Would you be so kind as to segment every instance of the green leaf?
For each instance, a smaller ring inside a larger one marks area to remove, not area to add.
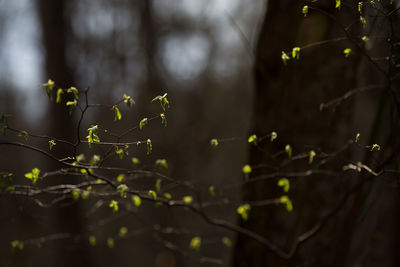
[[[182,199],[184,203],[188,205],[192,203],[193,201],[193,197],[191,196],[184,196]]]
[[[117,212],[119,210],[118,203],[117,201],[113,200],[112,199],[109,205],[109,207],[113,209],[113,212]]]
[[[313,150],[312,149],[309,153],[309,164],[312,164],[313,160],[316,155],[316,152]]]
[[[245,222],[248,218],[248,214],[251,208],[252,207],[248,204],[242,204],[244,205],[240,205],[237,209],[237,212],[241,217]]]
[[[107,244],[108,248],[112,249],[113,247],[114,249],[115,243],[113,238],[112,238],[107,238]]]
[[[292,58],[297,59],[299,59],[300,55],[300,47],[294,47],[292,50]]]
[[[73,93],[74,95],[75,100],[78,100],[79,98],[79,94],[78,90],[74,87],[69,87],[71,88],[67,89],[67,93]]]
[[[124,103],[126,103],[128,107],[131,107],[134,103],[135,105],[135,101],[129,96],[125,94],[123,94]]]
[[[124,154],[124,150],[119,148],[117,147],[119,146],[115,146],[115,153],[120,157],[118,158],[123,159]]]
[[[373,144],[371,147],[370,151],[378,151],[382,148],[377,144]]]
[[[279,200],[280,202],[281,203],[285,205],[287,211],[290,212],[293,210],[293,206],[291,201],[289,197],[285,195],[283,196],[281,196]]]
[[[14,249],[16,249],[23,250],[24,246],[24,242],[17,240],[13,240],[11,243],[11,247]]]
[[[146,118],[144,118],[140,121],[139,126],[140,130],[146,125],[148,124],[148,119]]]
[[[155,185],[156,192],[158,192],[158,194],[161,190],[161,186],[162,180],[161,179],[157,179]]]
[[[252,135],[248,138],[248,143],[253,143],[251,144],[257,145],[257,140],[258,140],[256,135],[254,134]]]
[[[117,106],[115,104],[112,108],[112,109],[114,112],[114,121],[119,120],[121,120],[122,116]]]
[[[360,133],[357,133],[355,139],[356,144],[358,142],[360,137]]]
[[[120,194],[122,198],[126,198],[127,197],[127,193],[128,187],[126,184],[122,184],[118,186],[116,190],[119,194],[120,192]]]
[[[31,182],[35,185],[39,178],[40,170],[38,168],[34,168],[30,173],[26,173],[25,176],[27,178],[33,181]]]
[[[117,181],[120,183],[125,179],[125,175],[123,174],[119,174],[117,177]]]
[[[160,115],[162,126],[163,124],[166,128],[167,126],[167,121],[166,117],[164,113],[161,113]]]
[[[49,143],[49,149],[52,150],[53,146],[57,145],[55,144],[57,143],[53,140],[51,140],[47,143]]]
[[[158,96],[154,98],[151,102],[153,102],[159,100],[161,106],[164,111],[165,111],[167,107],[168,108],[170,107],[169,102],[166,96],[167,96],[167,93],[166,93],[162,96]]]
[[[57,91],[56,103],[61,103],[61,96],[64,92],[63,93],[63,89],[59,88]]]
[[[227,237],[223,237],[221,240],[223,244],[227,247],[232,247],[232,241]]]
[[[76,107],[78,102],[77,101],[75,98],[74,101],[68,101],[66,102],[66,106],[70,106],[71,108]]]
[[[132,199],[133,203],[136,207],[139,207],[141,204],[141,198],[137,195],[132,195]]]
[[[306,17],[308,13],[308,8],[309,10],[308,5],[305,5],[304,7],[303,5],[302,12],[304,15],[304,17]]]
[[[55,82],[50,79],[48,79],[47,83],[42,84],[43,87],[45,87],[47,95],[49,96],[50,100],[52,100],[52,94],[51,94],[53,89],[55,85]]]
[[[92,125],[88,130],[89,133],[87,137],[86,137],[88,141],[89,147],[91,147],[91,144],[94,142],[100,142],[100,140],[98,134],[98,126],[96,125]]]
[[[92,157],[92,159],[90,161],[90,165],[95,165],[100,162],[100,158],[101,159],[99,155],[94,154]]]
[[[155,165],[161,167],[166,168],[164,169],[168,169],[168,164],[166,159],[158,159],[155,161]]]
[[[119,231],[119,235],[118,233],[119,237],[123,238],[124,237],[125,237],[128,232],[128,231],[127,227],[121,227]]]
[[[150,139],[147,139],[146,143],[147,147],[147,155],[151,154],[152,150],[152,143]]]
[[[137,165],[141,162],[140,161],[137,157],[132,157],[131,160],[132,164],[136,166]]]
[[[288,143],[285,147],[285,151],[287,154],[290,159],[292,156],[292,149],[290,145]]]
[[[201,246],[201,238],[197,236],[195,237],[193,237],[190,242],[190,248],[194,250],[199,251]]]
[[[155,192],[156,191],[150,190],[148,192],[149,197],[150,195],[155,201],[157,198],[157,193]]]
[[[96,245],[96,241],[97,241],[95,236],[94,235],[90,235],[89,238],[89,243],[91,246],[95,246]]]
[[[279,178],[277,185],[280,187],[282,187],[284,192],[288,192],[290,188],[290,183],[288,179],[286,178],[281,178],[280,180]]]
[[[210,145],[213,147],[217,147],[218,145],[219,144],[217,139],[211,139],[210,141]]]
[[[245,177],[246,182],[249,178],[249,176],[252,171],[252,169],[250,165],[247,164],[243,166],[242,171],[243,172],[245,176]]]
[[[287,65],[287,60],[288,62],[291,58],[283,51],[282,50],[281,58],[284,64]]]
[[[76,156],[76,160],[77,162],[81,162],[85,160],[85,155],[83,154],[78,154],[80,155]]]
[[[20,131],[18,134],[19,137],[24,137],[26,141],[28,140],[29,136],[29,134],[25,131]]]
[[[212,186],[209,186],[208,190],[210,195],[213,197],[215,197],[216,193],[215,191],[215,187],[211,185]]]
[[[349,48],[346,48],[346,50],[345,48],[343,52],[345,56],[347,59],[350,55],[352,51],[353,50]]]
[[[364,36],[361,38],[363,42],[367,42],[371,39],[369,37],[365,36]]]
[[[277,133],[276,132],[272,132],[270,137],[270,141],[273,142],[276,138],[277,140]]]
[[[362,16],[360,16],[360,21],[364,29],[366,26],[366,19]]]
[[[75,200],[75,201],[79,199],[80,195],[80,190],[78,189],[73,189],[71,192],[73,200]]]

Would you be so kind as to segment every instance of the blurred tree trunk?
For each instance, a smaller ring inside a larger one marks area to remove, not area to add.
[[[42,31],[42,37],[45,54],[45,68],[47,77],[55,82],[58,88],[68,88],[75,85],[73,73],[67,63],[67,47],[68,35],[70,32],[70,19],[66,14],[66,0],[38,0],[38,7]],[[76,130],[73,123],[73,116],[68,114],[68,110],[65,105],[65,101],[68,96],[64,95],[64,99],[62,103],[56,104],[54,100],[49,104],[46,118],[50,128],[48,132],[52,136],[74,142]],[[82,218],[78,204],[74,204],[64,208],[58,208],[54,210],[55,220],[55,232],[68,232],[74,234],[79,234],[84,232],[82,224]],[[88,253],[82,249],[75,249],[66,254],[66,244],[61,242],[58,245],[56,253],[57,263],[58,266],[89,266]],[[65,157],[66,154],[71,153],[72,147],[63,147],[57,144],[58,148],[53,151],[60,157]],[[64,177],[60,177],[59,183],[75,183],[74,178],[69,177],[67,182]],[[52,161],[47,168],[57,168]]]
[[[351,127],[338,127],[348,122],[352,106],[346,105],[337,109],[335,113],[320,112],[319,108],[320,104],[345,92],[344,88],[351,88],[355,83],[355,73],[359,58],[354,57],[351,68],[343,68],[343,58],[319,48],[301,51],[300,60],[291,59],[286,66],[282,63],[281,52],[285,50],[289,56],[293,47],[300,46],[338,36],[340,32],[327,17],[316,13],[311,13],[304,19],[301,11],[302,3],[289,0],[269,0],[265,17],[260,33],[256,50],[254,69],[255,87],[253,122],[253,133],[261,136],[276,130],[279,138],[266,148],[275,151],[283,150],[286,144],[290,144],[296,153],[307,152],[306,144],[327,149],[336,149],[346,143]],[[291,213],[287,213],[282,205],[252,208],[248,222],[241,222],[241,226],[267,237],[284,250],[288,251],[295,238],[316,222],[321,212],[318,202],[323,203],[330,193],[334,198],[335,192],[316,191],[316,187],[321,185],[322,176],[319,181],[312,178],[302,178],[290,179],[294,186],[289,193],[296,209]],[[257,242],[239,235],[234,252],[234,266],[285,266],[285,264],[302,264],[307,260],[296,254],[294,258],[289,261],[282,260]],[[276,185],[277,180],[271,180],[249,184],[243,188],[244,201],[278,198],[284,194]],[[249,162],[253,165],[263,164],[278,165],[264,152],[254,147],[251,150]],[[315,245],[306,251],[308,255],[322,257],[322,249]],[[328,1],[317,2],[326,11],[335,7]],[[268,169],[257,169],[251,173],[255,175],[268,172]],[[307,166],[297,164],[292,167],[298,170]],[[338,51],[336,44],[326,46],[333,50]],[[326,179],[327,186],[331,180]],[[327,257],[325,263],[330,261]]]

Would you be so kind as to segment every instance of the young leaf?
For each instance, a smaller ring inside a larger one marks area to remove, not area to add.
[[[245,177],[246,182],[249,178],[249,176],[252,171],[252,169],[250,165],[247,164],[243,166],[242,171],[243,172],[245,176]]]
[[[362,41],[366,43],[367,42],[371,39],[368,38],[370,37],[364,36],[360,39],[362,39]]]
[[[285,195],[283,196],[281,196],[279,200],[280,202],[281,203],[285,205],[287,211],[290,212],[293,210],[293,206],[291,201],[289,197]]]
[[[167,93],[166,93],[162,96],[158,96],[154,98],[151,102],[153,102],[159,100],[161,106],[163,110],[164,111],[165,111],[167,107],[168,108],[170,107],[169,102],[166,96],[167,96]]]
[[[122,184],[118,186],[116,190],[119,194],[120,192],[121,198],[125,198],[127,197],[127,193],[128,187],[126,184]]]
[[[53,140],[51,140],[47,143],[49,143],[49,149],[52,150],[53,146],[57,145],[55,144],[57,143]]]
[[[292,58],[297,59],[299,59],[300,55],[300,47],[294,47],[292,50]]]
[[[364,29],[366,26],[366,19],[362,16],[360,16],[360,21]]]
[[[304,17],[306,17],[308,13],[308,7],[307,5],[303,6],[302,11],[302,12],[304,15]]]
[[[251,208],[252,207],[248,204],[242,204],[244,205],[240,205],[237,209],[237,212],[241,217],[245,222],[248,218],[248,214]]]
[[[155,201],[157,199],[157,195],[155,191],[151,190],[149,190],[148,193],[149,197],[150,195]]]
[[[115,146],[115,153],[120,157],[118,158],[123,159],[124,154],[124,150],[119,148],[117,147],[119,146]]]
[[[358,11],[361,15],[362,13],[363,2],[358,2]]]
[[[285,151],[287,154],[290,159],[292,156],[292,149],[290,145],[288,143],[285,147]]]
[[[288,179],[286,178],[281,178],[280,180],[279,178],[277,185],[280,187],[282,187],[284,192],[288,192],[290,188],[290,183]]]
[[[128,232],[128,231],[127,227],[121,227],[118,234],[120,238],[121,236],[121,238],[125,237]]]
[[[28,140],[29,136],[29,134],[25,131],[20,131],[18,134],[19,137],[24,137],[26,141]]]
[[[277,133],[276,132],[272,132],[270,137],[270,141],[273,142],[277,137]]]
[[[227,247],[232,247],[232,241],[227,237],[223,237],[221,240],[223,244]]]
[[[90,148],[93,142],[100,142],[100,140],[98,136],[98,126],[96,125],[92,126],[88,129],[89,135],[87,137],[88,143]]]
[[[350,48],[346,48],[346,50],[345,48],[343,52],[345,56],[347,59],[350,55],[352,51]]]
[[[114,121],[119,120],[121,120],[122,116],[117,106],[115,104],[112,108],[112,109],[114,112]]]
[[[141,162],[140,161],[137,157],[132,157],[131,160],[132,164],[136,166],[137,165]]]
[[[113,200],[112,199],[109,205],[109,207],[113,209],[113,212],[117,212],[119,210],[118,203],[117,201]]]
[[[119,174],[117,177],[117,181],[120,183],[125,179],[125,175],[123,174]]]
[[[155,185],[156,192],[158,192],[158,194],[161,190],[161,186],[162,180],[161,179],[157,179]]]
[[[135,101],[129,96],[125,94],[123,94],[124,103],[126,103],[128,107],[131,107],[134,103],[135,105]]]
[[[100,163],[100,158],[101,160],[100,156],[95,154],[96,155],[93,155],[91,160],[90,161],[90,165],[96,165],[99,161]]]
[[[57,91],[56,103],[61,103],[61,96],[64,92],[63,93],[63,89],[59,88]]]
[[[195,237],[193,237],[190,242],[190,248],[194,250],[199,251],[201,246],[201,238],[197,236]]]
[[[373,144],[371,147],[370,151],[378,151],[382,148],[377,144]]]
[[[166,159],[158,159],[155,161],[155,165],[161,167],[166,168],[164,169],[168,169],[168,164]]]
[[[210,141],[210,145],[213,147],[217,147],[218,145],[218,140],[216,139],[211,139]]]
[[[193,197],[191,196],[184,196],[182,199],[185,204],[191,204],[193,201]]]
[[[254,134],[252,135],[248,138],[248,143],[253,143],[251,144],[257,145],[257,140],[258,142],[257,136]]]
[[[140,121],[139,126],[140,130],[146,125],[148,124],[148,119],[146,118],[144,118]]]
[[[70,106],[71,108],[76,107],[78,102],[77,101],[75,98],[74,101],[68,101],[66,102],[66,106]]]
[[[312,164],[313,160],[316,155],[316,152],[313,150],[312,149],[309,153],[309,164]]]
[[[73,189],[71,192],[73,200],[77,201],[79,199],[80,195],[80,190],[78,189]]]
[[[52,100],[52,94],[51,94],[53,89],[55,85],[55,82],[50,79],[48,79],[47,83],[42,84],[43,87],[45,87],[47,95],[49,96],[50,100]]]
[[[283,51],[282,50],[281,57],[281,58],[284,64],[287,65],[287,61],[291,60],[290,59],[290,57]]]
[[[96,244],[96,237],[94,235],[90,235],[89,238],[89,243],[91,246],[95,246]]]
[[[173,196],[169,193],[164,193],[164,198],[169,199],[173,198],[171,197]]]
[[[133,203],[136,207],[139,207],[141,204],[141,198],[137,195],[132,195],[132,199]]]
[[[215,197],[216,193],[215,191],[215,187],[211,185],[210,187],[209,185],[208,191],[209,189],[209,194],[213,197]]]
[[[30,173],[26,173],[25,176],[27,178],[33,181],[31,182],[34,184],[34,186],[39,178],[40,170],[38,168],[34,168]]]
[[[73,93],[74,95],[75,100],[78,100],[79,98],[79,94],[78,90],[74,87],[69,87],[71,88],[67,89],[67,93]]]
[[[335,8],[340,9],[341,5],[341,0],[336,0]]]
[[[151,154],[152,150],[152,143],[150,139],[147,139],[146,143],[147,147],[147,155]]]
[[[23,250],[24,246],[24,242],[17,240],[13,240],[11,243],[11,247],[14,249],[16,249]]]
[[[164,113],[162,113],[160,114],[162,126],[163,124],[166,128],[167,126],[167,121],[166,117]]]
[[[360,137],[360,133],[357,133],[355,139],[356,144],[358,142]]]
[[[110,248],[114,248],[115,244],[114,239],[112,238],[108,238],[107,241],[107,246]]]

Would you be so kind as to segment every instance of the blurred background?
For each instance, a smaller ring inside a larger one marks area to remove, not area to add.
[[[365,27],[360,23],[360,14],[354,1],[342,1],[340,10],[335,6],[338,1],[246,0],[83,0],[0,1],[0,112],[14,115],[9,121],[15,128],[75,142],[79,111],[69,115],[64,106],[49,102],[42,84],[52,78],[60,88],[89,88],[90,103],[115,104],[125,92],[137,102],[131,109],[121,106],[122,120],[115,123],[113,111],[108,108],[90,109],[83,122],[81,136],[86,136],[88,127],[93,124],[120,134],[144,118],[159,115],[160,107],[150,100],[167,92],[172,107],[167,112],[168,125],[167,129],[158,121],[131,135],[125,141],[153,139],[153,153],[147,157],[145,146],[131,147],[128,156],[141,158],[140,169],[153,170],[155,159],[168,159],[168,170],[154,169],[179,181],[191,181],[204,201],[211,201],[207,187],[214,185],[219,199],[207,207],[207,214],[241,226],[271,240],[286,253],[303,233],[321,224],[316,234],[296,249],[290,260],[284,260],[254,240],[208,224],[200,217],[184,209],[155,208],[153,203],[144,203],[139,212],[110,214],[108,202],[80,201],[48,208],[40,208],[29,198],[2,195],[0,203],[0,266],[283,266],[398,266],[400,208],[397,171],[383,174],[373,180],[369,172],[344,171],[342,167],[361,162],[373,170],[398,170],[400,149],[397,96],[399,72],[399,20],[396,11],[390,16],[393,29],[384,13],[399,7],[399,3],[388,1],[364,2],[363,14],[367,21]],[[242,166],[247,163],[253,166],[252,178],[278,172],[289,173],[291,188],[288,194],[295,205],[290,214],[280,205],[261,205],[253,207],[248,221],[238,220],[235,205],[242,201],[261,201],[279,198],[283,193],[277,185],[278,176],[256,182],[243,183]],[[47,172],[59,167],[33,152],[0,145],[0,171],[13,172],[16,183],[28,183],[22,175],[36,166]],[[278,140],[251,147],[247,142],[249,134],[264,135],[278,131]],[[282,50],[290,55],[294,46],[301,46],[300,60],[292,60],[285,66],[282,62]],[[144,175],[136,185],[142,191],[154,187],[155,178]],[[42,185],[79,182],[72,177],[55,177],[43,181]],[[59,143],[51,153],[61,158],[71,155],[70,148]],[[201,251],[190,250],[189,245],[192,236],[202,236]],[[15,240],[30,240],[22,251],[10,249],[10,241]],[[296,160],[287,160],[283,147],[291,144]],[[316,151],[316,163],[310,164],[305,160],[311,148]],[[171,186],[170,191],[179,199],[188,192]],[[347,149],[343,147],[358,133],[361,141]],[[30,138],[30,144],[47,148],[47,141]],[[118,230],[126,225],[129,235],[118,240]],[[232,246],[221,246],[221,237],[228,237]],[[301,12],[305,3],[312,7],[306,17]],[[97,237],[96,247],[88,243],[89,234]],[[217,150],[209,145],[212,138],[220,140]],[[111,250],[106,240],[115,236],[115,247]],[[371,144],[380,144],[382,151],[371,151]],[[349,58],[342,54],[345,48],[353,49]],[[7,140],[23,140],[15,135],[8,135]],[[349,90],[356,93],[342,99]],[[112,158],[108,163],[112,166],[118,162]],[[360,38],[370,36],[368,44]],[[300,173],[314,170],[305,176]]]
[[[168,127],[150,126],[138,139],[151,137],[154,145],[153,155],[146,157],[144,149],[132,153],[141,159],[144,167],[152,168],[155,158],[167,158],[169,165],[168,174],[177,179],[196,181],[196,185],[205,192],[211,183],[216,186],[241,180],[241,167],[247,159],[247,147],[244,143],[228,143],[216,153],[209,144],[211,138],[244,138],[249,132],[253,90],[252,80],[253,48],[265,9],[265,1],[213,0],[132,1],[122,0],[104,1],[0,0],[0,63],[0,113],[12,114],[11,123],[17,128],[26,130],[31,133],[46,134],[73,141],[78,114],[74,112],[70,118],[66,109],[49,101],[41,84],[51,78],[60,88],[74,86],[80,89],[90,87],[90,103],[111,104],[122,98],[124,92],[137,102],[132,109],[122,108],[123,120],[118,123],[114,122],[113,112],[106,109],[97,109],[89,113],[85,126],[98,123],[103,128],[121,132],[145,117],[158,114],[159,106],[149,103],[155,96],[167,93],[172,107],[167,113]],[[100,218],[90,218],[76,223],[87,211],[88,207],[74,208],[69,211],[41,210],[28,200],[13,199],[1,201],[2,210],[6,210],[0,221],[2,231],[0,259],[0,266],[113,266],[176,266],[195,266],[203,263],[170,252],[148,235],[143,239],[133,239],[112,252],[107,250],[104,239],[98,249],[91,250],[82,245],[54,241],[40,249],[26,247],[23,253],[10,252],[10,240],[35,238],[68,230],[81,232]],[[42,157],[19,149],[1,147],[0,168],[15,173],[16,181],[23,181],[23,174],[35,166],[43,170],[55,168]],[[225,264],[229,264],[230,249],[220,250],[211,253]],[[193,224],[200,219],[181,214],[182,225]],[[186,249],[191,235],[175,238]],[[234,222],[236,218],[234,211],[227,211],[223,216]],[[60,146],[54,153],[66,155]],[[164,213],[153,222],[164,220]],[[38,141],[31,139],[32,144],[44,145]],[[240,199],[239,187],[235,196]]]

